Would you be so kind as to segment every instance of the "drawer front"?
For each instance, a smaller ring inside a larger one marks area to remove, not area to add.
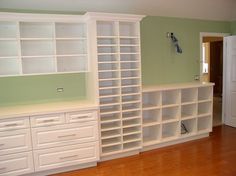
[[[33,147],[36,149],[51,147],[55,147],[65,145],[88,142],[92,142],[98,140],[98,127],[97,122],[93,121],[91,122],[85,122],[82,124],[71,124],[63,125],[52,127],[48,127],[34,128],[32,129],[33,143]]]
[[[32,152],[27,152],[23,153],[15,154],[10,155],[0,156],[0,176],[13,176],[25,174],[29,173],[34,172],[33,160],[32,156]]]
[[[38,171],[57,168],[59,167],[63,167],[81,164],[85,163],[94,162],[98,161],[99,157],[99,153],[98,142],[92,142],[84,144],[67,146],[68,147],[61,147],[42,150],[38,150],[34,151],[34,156],[35,170]]]
[[[94,112],[76,112],[66,113],[66,119],[68,123],[82,122],[89,121],[96,121],[97,119],[97,111],[92,111]]]
[[[32,149],[31,142],[31,138],[30,129],[20,129],[22,130],[17,130],[4,132],[0,132],[0,155],[4,155],[14,153],[26,151],[28,151]]]
[[[63,124],[65,123],[65,118],[64,113],[61,113],[57,114],[51,114],[43,115],[31,116],[30,118],[32,128],[33,127],[47,126]]]
[[[29,126],[29,117],[20,117],[16,118],[8,119],[0,120],[0,131],[13,130],[27,128],[29,128],[30,124]]]

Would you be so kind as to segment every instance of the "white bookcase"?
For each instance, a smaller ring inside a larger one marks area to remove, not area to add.
[[[168,142],[177,141],[185,138],[209,133],[212,129],[212,100],[213,84],[207,84],[193,83],[191,84],[186,84],[163,86],[156,87],[148,86],[143,88],[143,98],[142,102],[143,106],[142,110],[143,126],[143,148],[157,145],[162,145]]]
[[[86,22],[80,17],[76,17],[60,15],[56,15],[51,18],[46,18],[42,15],[31,15],[22,14],[14,16],[13,19],[11,15],[2,13],[0,17],[0,76],[11,76],[24,75],[45,74],[66,73],[77,72],[88,72],[89,68],[88,58],[87,30]]]
[[[127,15],[119,15],[119,14],[107,16],[107,14],[88,13],[88,15],[91,20],[89,24],[97,30],[91,32],[96,39],[94,46],[94,52],[98,53],[93,57],[97,59],[99,99],[100,109],[101,139],[101,153],[102,159],[116,154],[120,154],[131,151],[140,149],[142,146],[142,130],[141,107],[141,74],[140,45],[139,22],[143,16]]]

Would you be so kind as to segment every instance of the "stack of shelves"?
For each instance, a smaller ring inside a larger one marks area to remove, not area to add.
[[[141,144],[142,138],[141,133],[141,87],[140,52],[139,29],[138,22],[103,21],[97,21],[97,48],[98,68],[99,90],[100,109],[101,129],[101,152],[102,156],[110,155],[141,148]]]
[[[84,72],[88,71],[87,47],[86,36],[86,27],[85,23],[72,23],[50,22],[33,22],[29,21],[11,22],[7,22],[1,21],[0,24],[0,71],[0,75],[3,76],[28,75],[37,74],[43,74],[73,72]]]
[[[178,86],[178,88],[173,87],[167,89],[163,88],[159,88],[150,90],[143,90],[143,145],[144,147],[162,143],[196,135],[210,132],[212,128],[212,85],[206,86],[202,86],[200,83],[198,86],[194,85],[192,86],[182,87]]]

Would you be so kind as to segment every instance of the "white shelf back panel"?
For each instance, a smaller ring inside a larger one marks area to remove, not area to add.
[[[56,38],[85,38],[86,36],[86,28],[85,24],[81,23],[56,23]]]
[[[85,56],[78,56],[68,57],[64,56],[66,57],[57,57],[57,68],[58,72],[76,72],[80,71],[82,72],[88,70],[88,68],[87,57]]]
[[[28,74],[45,73],[51,73],[55,72],[55,62],[53,57],[47,57],[41,58],[41,57],[39,58],[23,58],[22,61],[22,70],[24,74]]]
[[[39,56],[50,55],[54,55],[54,48],[53,41],[21,41],[21,50],[22,56]]]
[[[1,22],[0,23],[0,38],[16,38],[17,36],[17,23],[15,22],[8,22],[3,21]]]
[[[19,58],[2,58],[4,59],[0,59],[0,75],[16,75],[20,73],[20,62]]]
[[[18,56],[18,46],[17,41],[0,41],[0,57],[14,56]]]
[[[23,38],[53,38],[54,36],[54,25],[53,23],[35,22],[20,22],[20,37]]]
[[[84,40],[57,40],[56,45],[57,54],[60,55],[65,55],[82,54],[86,54],[87,52],[86,41]]]

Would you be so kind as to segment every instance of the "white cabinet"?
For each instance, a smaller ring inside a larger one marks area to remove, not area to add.
[[[15,154],[0,156],[0,176],[16,176],[24,174],[26,174],[34,172],[34,166],[33,161],[32,152],[24,152]]]
[[[209,83],[210,84],[191,83],[193,84],[166,85],[168,86],[150,86],[144,87],[143,92],[143,148],[147,147],[160,144],[166,143],[172,141],[177,141],[187,137],[196,136],[209,133],[212,129],[212,100],[213,84]]]
[[[34,153],[34,157],[35,169],[36,171],[40,171],[52,169],[69,166],[74,165],[84,164],[96,161],[99,157],[99,149],[98,142],[91,142],[89,143],[81,144],[64,146],[64,147],[51,148],[43,150],[36,150]]]
[[[139,23],[143,16],[127,15],[128,16],[116,14],[111,16],[110,14],[108,19],[106,14],[87,13],[90,23],[90,27],[95,27],[91,35],[97,38],[92,42],[94,50],[94,58],[97,62],[98,87],[99,91],[100,115],[101,139],[101,155],[104,159],[115,154],[121,154],[130,151],[140,150],[142,141],[141,120],[141,67],[140,44],[140,38]],[[132,131],[132,133],[128,133],[128,131]]]
[[[0,16],[1,20],[0,21],[0,76],[10,76],[44,74],[76,72],[88,72],[89,66],[88,62],[87,49],[88,46],[87,41],[87,28],[86,23],[81,16],[72,16],[54,15],[50,18],[46,18],[42,15],[19,14],[12,18],[12,16],[7,13],[1,13]]]
[[[11,176],[24,174],[33,172],[34,170],[32,154],[32,150],[31,137],[29,122],[29,117],[20,117],[18,118],[6,119],[0,120],[0,176]]]

